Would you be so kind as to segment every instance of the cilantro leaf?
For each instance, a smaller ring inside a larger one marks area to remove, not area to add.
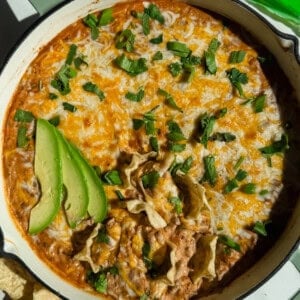
[[[218,239],[218,241],[232,249],[233,249],[239,252],[241,251],[240,246],[239,244],[234,241],[234,240],[229,237],[225,235],[220,235]]]
[[[230,63],[239,63],[243,61],[245,57],[246,53],[245,51],[241,50],[237,51],[233,51],[230,53],[229,62]]]
[[[136,60],[134,60],[127,58],[123,53],[122,55],[117,57],[114,61],[117,66],[128,73],[129,75],[134,76],[135,76],[144,72],[148,70],[148,68],[146,64],[146,59],[144,58],[140,58]]]
[[[144,189],[145,188],[149,188],[151,189],[155,187],[155,186],[158,182],[160,176],[158,172],[156,171],[151,171],[142,176],[142,181]]]
[[[214,186],[216,184],[217,178],[217,174],[215,166],[215,159],[213,155],[209,155],[203,158],[204,166],[204,174],[202,180],[202,182],[208,181],[208,183],[212,186]]]
[[[275,141],[270,145],[259,149],[262,154],[267,155],[272,155],[278,153],[282,153],[289,149],[288,141],[288,137],[286,134],[282,134],[281,138],[279,141]]]
[[[123,49],[123,48],[128,52],[132,52],[134,49],[135,36],[130,29],[125,29],[117,35],[116,42],[116,48],[119,49]]]
[[[86,83],[82,86],[85,91],[92,93],[98,96],[98,98],[102,101],[105,97],[104,92],[99,89],[97,85],[91,82],[88,82]]]
[[[127,99],[134,102],[140,102],[143,98],[145,94],[144,90],[142,89],[140,89],[137,93],[127,92],[125,96],[126,98]]]
[[[179,75],[181,73],[182,69],[182,65],[180,63],[176,62],[175,63],[171,63],[168,67],[169,70],[173,77],[175,77]]]
[[[244,93],[242,88],[242,84],[247,84],[248,82],[248,78],[246,73],[243,73],[238,70],[239,69],[233,68],[226,71],[228,77],[231,83],[238,91],[240,96],[244,96]]]

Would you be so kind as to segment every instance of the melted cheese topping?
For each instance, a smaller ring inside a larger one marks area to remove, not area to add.
[[[281,188],[283,156],[272,156],[272,167],[258,149],[279,139],[283,131],[276,99],[258,63],[256,51],[244,42],[220,21],[182,3],[170,4],[161,0],[158,5],[165,19],[164,25],[151,19],[150,34],[144,36],[141,21],[130,14],[131,10],[142,11],[149,3],[136,2],[118,5],[113,8],[114,21],[109,25],[101,27],[99,37],[95,40],[91,39],[90,30],[79,21],[65,30],[44,48],[26,72],[13,99],[7,122],[9,129],[6,134],[5,163],[11,175],[6,179],[11,209],[22,231],[26,234],[29,211],[38,200],[38,188],[33,171],[33,161],[34,145],[32,140],[27,149],[15,149],[17,126],[12,117],[18,108],[32,112],[36,118],[50,119],[55,116],[60,116],[59,130],[79,148],[92,166],[99,166],[104,172],[118,167],[118,161],[123,152],[129,154],[150,152],[149,138],[143,126],[140,130],[133,130],[133,118],[142,119],[145,113],[158,106],[154,113],[161,158],[168,152],[166,136],[168,132],[167,121],[172,120],[177,122],[187,140],[185,150],[176,154],[176,161],[181,162],[192,155],[193,163],[188,175],[198,183],[204,175],[203,158],[208,155],[214,155],[217,178],[215,187],[203,182],[212,220],[210,228],[202,229],[214,235],[221,234],[229,236],[239,243],[244,253],[253,245],[253,235],[246,230],[256,222],[268,220],[271,209]],[[74,233],[69,229],[61,211],[50,227],[36,237],[28,237],[31,243],[57,272],[74,283],[86,287],[84,267],[71,259],[72,247],[71,238]],[[135,224],[142,219],[131,214],[124,208],[116,207],[115,187],[104,186],[111,205],[108,217],[119,224],[110,234],[111,246],[103,246],[103,252],[97,259],[100,266],[107,266],[117,258],[110,255],[122,241],[126,231],[134,247],[129,250],[121,247],[121,251],[128,251],[128,262],[132,268],[136,268],[140,261],[142,242],[141,234],[133,233],[125,226],[126,222]],[[221,43],[215,57],[217,68],[216,75],[208,74],[202,64],[195,66],[195,73],[191,82],[184,82],[181,76],[173,77],[169,71],[169,63],[180,62],[180,58],[167,49],[167,42],[176,40],[187,45],[193,55],[202,57],[214,37]],[[167,223],[172,222],[176,213],[168,198],[181,192],[166,169],[147,200]],[[51,84],[51,80],[64,64],[71,44],[77,45],[77,55],[82,54],[88,65],[82,65],[75,78],[70,79],[71,92],[63,97]],[[205,113],[213,115],[222,108],[228,109],[226,115],[216,120],[213,132],[229,132],[237,138],[232,142],[208,141],[207,148],[193,139],[197,120]],[[235,66],[239,71],[247,74],[249,81],[243,87],[245,98],[253,98],[263,94],[267,97],[263,112],[255,114],[251,105],[240,105],[246,100],[235,91],[225,71]],[[241,156],[245,158],[240,167],[249,174],[239,185],[255,182],[256,194],[247,194],[238,189],[224,194],[225,184],[236,175],[235,165]],[[149,70],[137,76],[131,76],[116,66],[113,59],[124,53],[131,59],[145,58]],[[129,53],[115,47],[116,33],[129,28],[135,36],[134,51]],[[127,284],[122,283],[118,289],[140,295],[145,291],[135,288],[134,278],[127,278],[126,264],[120,268]],[[89,81],[93,82],[105,93],[105,99],[100,102],[97,95],[84,91],[82,85]],[[156,92],[161,88],[171,94],[182,113],[166,104],[164,97]],[[229,64],[229,53],[238,50],[246,51],[245,59],[237,64]],[[129,101],[124,95],[128,92],[137,92],[142,87],[146,94],[140,102]],[[78,108],[74,113],[63,109],[63,102],[67,102]],[[163,43],[153,44],[148,41],[163,33]],[[157,51],[161,51],[164,59],[152,62],[152,58]],[[60,96],[54,100],[49,100],[49,92]],[[201,231],[201,226],[190,223],[190,227]],[[260,190],[268,190],[267,196],[259,196]],[[121,186],[120,190],[126,195],[127,189]],[[164,287],[155,288],[165,292]],[[157,242],[155,247],[160,248],[161,244]],[[191,295],[196,292],[192,288]]]

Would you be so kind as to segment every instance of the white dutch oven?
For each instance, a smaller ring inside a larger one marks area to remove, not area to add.
[[[46,44],[68,25],[91,12],[112,6],[119,1],[111,0],[94,1],[90,0],[75,0],[63,6],[50,14],[37,26],[33,29],[16,49],[9,59],[0,75],[0,115],[1,129],[4,125],[3,122],[8,104],[21,78],[31,61],[35,58],[42,46]],[[291,34],[288,29],[283,32],[275,28],[277,22],[270,24],[268,18],[262,17],[253,9],[249,8],[243,1],[221,0],[216,1],[208,0],[187,0],[186,2],[215,12],[235,21],[246,29],[273,53],[295,90],[300,102],[300,63],[299,38]],[[300,202],[298,198],[297,204],[284,232],[273,247],[254,266],[223,289],[221,293],[210,296],[206,299],[231,299],[242,298],[266,280],[289,256],[299,241],[300,229]],[[57,275],[42,261],[34,253],[17,228],[9,213],[5,198],[3,183],[3,173],[0,178],[0,209],[1,213],[0,222],[4,240],[3,250],[7,253],[16,256],[22,260],[29,269],[49,287],[59,295],[71,299],[100,299],[87,293],[64,281]],[[1,133],[1,150],[2,152],[3,135]]]

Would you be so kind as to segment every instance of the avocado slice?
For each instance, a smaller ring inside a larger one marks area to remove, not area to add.
[[[107,201],[105,193],[102,184],[101,180],[98,176],[95,171],[87,162],[76,147],[70,143],[69,143],[71,154],[79,167],[84,176],[86,180],[88,192],[88,197],[89,201],[88,206],[88,211],[89,215],[93,218],[94,222],[102,222],[106,216],[107,212]]]
[[[39,182],[42,192],[40,199],[36,206],[34,206],[30,213],[29,226],[29,234],[37,234],[46,228],[54,219],[59,211],[61,202],[63,198],[63,185],[62,172],[61,168],[62,164],[59,153],[59,149],[56,137],[55,128],[45,120],[38,118],[36,126],[36,140],[35,153],[34,168],[35,174]]]
[[[56,129],[56,134],[62,162],[62,168],[63,182],[65,189],[65,194],[64,209],[67,219],[68,223],[71,228],[75,228],[78,223],[86,216],[88,204],[88,197],[87,182],[86,178],[82,174],[81,170],[76,161],[71,154],[71,148],[68,143],[60,132]]]

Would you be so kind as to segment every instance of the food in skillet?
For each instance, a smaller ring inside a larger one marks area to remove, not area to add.
[[[184,299],[216,287],[225,275],[262,239],[268,235],[266,227],[273,206],[282,187],[283,154],[288,148],[288,139],[283,129],[275,96],[261,68],[257,52],[220,21],[197,9],[180,2],[170,3],[166,1],[146,2],[135,1],[116,5],[101,12],[89,15],[66,29],[44,47],[22,78],[9,109],[5,131],[4,162],[6,185],[10,209],[20,229],[39,256],[62,277],[83,289],[113,298],[170,299]]]

